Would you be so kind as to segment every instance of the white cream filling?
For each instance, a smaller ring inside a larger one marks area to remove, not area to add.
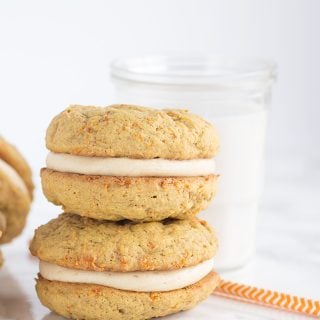
[[[79,156],[61,153],[56,153],[50,152],[47,157],[46,162],[47,168],[57,171],[90,175],[123,176],[201,176],[215,173],[215,163],[214,159],[173,160],[163,159],[142,159],[120,158],[91,157],[83,156]]]
[[[56,281],[76,283],[96,284],[116,288],[116,289],[143,292],[169,291],[182,288],[188,286],[197,282],[203,278],[213,270],[213,259],[209,259],[197,265],[176,270],[164,271],[147,271],[125,272],[104,272],[77,270],[63,267],[40,260],[39,265],[40,273],[43,278],[52,281]]]
[[[28,191],[26,186],[23,180],[15,170],[9,165],[1,159],[0,160],[0,171],[2,171],[12,183],[13,184],[23,192],[28,195]]]

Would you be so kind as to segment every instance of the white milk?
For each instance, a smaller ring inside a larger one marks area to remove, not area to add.
[[[266,110],[261,109],[253,112],[234,115],[219,116],[209,119],[217,129],[219,133],[221,144],[221,148],[216,160],[217,169],[220,175],[218,190],[216,197],[208,209],[200,213],[200,217],[206,220],[216,229],[220,245],[216,261],[216,268],[221,269],[230,269],[243,265],[254,252],[255,242],[255,234],[256,214],[263,181],[265,134],[266,130],[267,114]]]
[[[274,64],[263,61],[244,60],[240,59],[233,60],[208,56],[204,57],[153,57],[118,60],[112,66],[113,81],[115,85],[116,97],[117,102],[164,108],[184,108],[202,116],[213,123],[219,133],[221,144],[221,148],[217,158],[216,168],[220,175],[217,194],[211,206],[199,215],[209,222],[217,232],[220,244],[215,266],[220,271],[239,267],[244,265],[254,251],[255,243],[256,216],[263,180],[265,137],[267,117],[267,108],[270,102],[271,86],[274,80],[276,71]]]

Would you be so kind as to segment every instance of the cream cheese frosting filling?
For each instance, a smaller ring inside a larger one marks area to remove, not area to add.
[[[75,173],[89,175],[122,176],[159,176],[163,177],[168,176],[202,176],[216,173],[215,172],[215,163],[214,159],[171,160],[165,159],[143,159],[121,158],[87,157],[61,153],[56,153],[50,152],[47,157],[46,162],[47,168],[50,169],[61,172]]]
[[[43,278],[52,281],[93,284],[101,285],[123,290],[142,292],[146,292],[169,291],[183,288],[199,281],[211,272],[213,268],[213,259],[209,259],[197,265],[176,270],[162,271],[146,271],[124,272],[105,272],[89,271],[66,268],[40,260],[39,265],[40,273]]]
[[[1,159],[0,160],[0,169],[15,186],[20,189],[23,193],[28,194],[29,194],[26,186],[23,180],[15,170],[9,165]]]

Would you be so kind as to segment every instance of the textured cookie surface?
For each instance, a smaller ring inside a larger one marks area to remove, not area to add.
[[[78,214],[97,219],[102,219],[115,221],[126,219],[137,221],[159,221],[169,217],[172,218],[184,219],[192,217],[205,208],[206,208],[216,191],[217,185],[217,176],[212,175],[201,177],[127,177],[93,176],[58,172],[48,169],[42,169],[41,174],[43,191],[48,200],[57,205],[61,205],[64,211]]]
[[[182,289],[165,292],[156,292],[150,293],[125,291],[97,285],[79,284],[45,280],[40,276],[37,281],[36,290],[41,302],[51,310],[67,318],[93,320],[103,320],[107,319],[122,320],[143,320],[163,316],[181,311],[190,309],[200,302],[208,297],[219,284],[219,276],[212,271],[210,274],[195,284]]]
[[[5,231],[0,239],[0,244],[9,242],[21,233],[24,227],[26,220],[27,215],[30,209],[31,199],[27,192],[23,191],[14,184],[11,181],[5,173],[0,169],[0,210],[5,217],[6,227]]]
[[[77,269],[103,271],[118,271],[122,272],[133,271],[162,270],[170,270],[195,265],[214,256],[217,249],[217,240],[213,231],[206,222],[194,218],[189,220],[171,220],[160,222],[133,223],[128,221],[114,222],[101,221],[65,213],[37,229],[30,246],[30,252],[41,260],[62,266]]]
[[[0,159],[1,159],[7,163],[16,170],[16,171],[21,177],[26,185],[27,188],[29,192],[31,199],[32,197],[34,186],[32,180],[32,173],[30,168],[27,162],[22,155],[14,146],[7,142],[4,138],[0,136]]]
[[[213,127],[203,119],[184,110],[160,110],[128,105],[113,105],[108,107],[78,106],[71,106],[54,118],[47,129],[46,140],[47,148],[53,152],[89,156],[114,157],[144,158],[148,159],[153,158],[180,159],[211,158],[216,154],[219,146],[217,135]]]

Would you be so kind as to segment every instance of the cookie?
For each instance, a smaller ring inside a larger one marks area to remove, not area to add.
[[[196,283],[185,288],[164,292],[142,292],[126,291],[98,285],[93,285],[53,281],[49,281],[39,276],[36,286],[37,293],[41,302],[51,310],[62,316],[75,319],[98,320],[110,319],[121,320],[140,320],[163,316],[192,308],[197,304],[208,297],[219,284],[219,277],[216,273],[212,272]]]
[[[36,286],[38,295],[42,303],[50,309],[64,316],[79,319],[147,319],[189,309],[210,295],[220,281],[218,275],[212,272],[213,258],[217,249],[217,240],[214,232],[205,222],[195,218],[187,220],[174,220],[170,219],[160,222],[135,223],[127,220],[119,222],[101,221],[73,214],[63,213],[57,218],[38,228],[30,245],[30,252],[40,259],[39,267],[40,271]]]
[[[170,270],[193,266],[211,258],[215,255],[218,245],[215,233],[206,222],[194,218],[187,220],[167,220],[160,222],[135,223],[127,221],[115,222],[101,221],[83,217],[73,214],[64,213],[37,229],[30,246],[30,252],[41,260],[65,267],[85,270],[100,271],[128,272],[133,271]]]
[[[123,219],[129,219],[135,221],[158,221],[168,218],[186,219],[194,216],[208,205],[216,192],[218,175],[215,170],[214,156],[219,148],[218,139],[214,128],[203,119],[184,110],[162,110],[126,105],[115,105],[106,108],[78,106],[70,107],[53,119],[47,131],[46,142],[50,152],[47,158],[47,167],[41,171],[43,192],[49,201],[62,206],[64,211],[98,219],[117,221]]]
[[[2,160],[0,158],[0,210],[5,217],[6,225],[6,229],[3,235],[0,240],[0,243],[6,243],[10,241],[21,233],[24,227],[26,220],[26,218],[30,208],[31,200],[28,190],[23,180],[12,167]]]
[[[205,120],[185,110],[160,110],[129,105],[114,105],[102,108],[91,106],[71,106],[54,118],[47,129],[46,140],[47,148],[56,153],[67,153],[76,155],[100,157],[121,157],[151,159],[157,158],[172,159],[184,159],[211,158],[217,153],[219,146],[217,135],[213,127]]]
[[[20,176],[23,180],[28,190],[30,197],[32,198],[34,186],[32,179],[32,173],[30,168],[27,162],[20,152],[12,145],[8,142],[2,137],[0,135],[0,158],[12,167]]]
[[[218,177],[215,175],[192,177],[129,177],[99,176],[68,173],[60,172],[48,169],[41,169],[42,186],[43,192],[49,201],[62,207],[66,212],[70,212],[97,219],[102,219],[115,221],[124,219],[128,219],[136,221],[158,221],[168,218],[186,219],[192,217],[208,206],[216,191]]]
[[[4,232],[6,228],[6,219],[3,213],[0,210],[0,239],[1,237]]]

